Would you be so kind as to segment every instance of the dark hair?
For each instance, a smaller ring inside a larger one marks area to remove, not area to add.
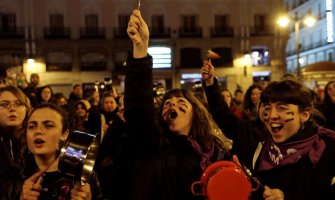
[[[259,84],[256,83],[250,86],[249,87],[246,92],[244,97],[243,108],[245,110],[252,110],[255,106],[252,101],[251,98],[252,91],[257,88],[258,89],[261,91],[262,91],[265,89]]]
[[[329,95],[327,91],[331,84],[335,83],[335,81],[329,81],[326,85],[324,89],[324,98],[323,100],[324,104],[328,105],[332,104],[332,102]]]
[[[242,93],[243,95],[243,90],[239,89],[236,89],[234,92],[235,97],[237,93]]]
[[[51,98],[50,96],[49,102],[51,102],[53,98],[54,92],[53,94],[53,89],[50,87],[52,86],[46,85],[45,86],[39,87],[36,95],[37,99],[41,102],[45,100],[42,99],[42,95],[41,95],[43,91],[45,88],[49,88],[51,92]]]
[[[79,84],[74,84],[73,87],[74,90],[76,87],[83,87]]]
[[[213,128],[210,126],[213,125],[213,121],[209,113],[206,108],[194,94],[190,90],[178,89],[172,89],[165,93],[162,103],[159,110],[158,115],[159,121],[163,128],[164,133],[171,134],[162,116],[162,112],[165,101],[173,97],[184,97],[189,101],[192,106],[193,111],[192,122],[192,126],[190,130],[189,136],[198,142],[205,152],[211,148],[214,143],[215,137],[210,133],[213,133]]]
[[[67,130],[69,130],[71,133],[74,130],[73,119],[69,119],[69,116],[67,112],[62,108],[61,107],[51,103],[44,103],[46,104],[41,104],[37,106],[34,108],[29,116],[29,117],[37,110],[45,108],[48,108],[58,113],[62,118],[62,130],[63,132]]]
[[[228,92],[229,96],[230,94],[231,101],[229,107],[233,104],[233,98],[232,94],[229,89],[224,88],[224,89],[221,90],[221,94],[224,92]]]
[[[275,81],[270,83],[261,94],[261,103],[281,102],[287,104],[293,104],[298,106],[299,107],[299,111],[302,111],[309,107],[313,108],[313,96],[309,88],[308,88],[299,82],[293,80],[287,79],[280,81]]]

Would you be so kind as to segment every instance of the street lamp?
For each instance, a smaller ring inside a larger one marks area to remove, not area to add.
[[[300,52],[300,48],[301,46],[299,41],[299,37],[300,23],[297,12],[295,12],[294,22],[295,32],[295,38],[296,56],[297,72],[297,76],[299,77],[301,76],[300,67],[300,61],[299,63],[300,55],[299,57]],[[316,20],[310,13],[306,13],[308,14],[303,18],[303,22],[306,26],[310,27],[314,25],[316,21]],[[282,17],[277,20],[277,24],[282,27],[286,27],[289,23],[290,21],[289,17],[285,16],[286,17]]]

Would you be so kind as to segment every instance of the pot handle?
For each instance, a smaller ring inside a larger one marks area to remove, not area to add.
[[[197,181],[193,183],[192,183],[191,187],[191,191],[193,195],[201,196],[205,196],[207,195],[200,192],[199,193],[195,191],[197,188],[201,188],[202,184],[202,182],[201,181]]]

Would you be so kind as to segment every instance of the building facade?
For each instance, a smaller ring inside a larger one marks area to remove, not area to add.
[[[223,86],[233,91],[238,87],[246,90],[249,85],[258,81],[277,80],[286,72],[285,53],[286,43],[288,36],[284,30],[275,25],[276,17],[285,10],[283,0],[142,0],[140,10],[148,24],[150,31],[150,52],[154,57],[154,82],[160,82],[168,88],[181,87],[189,87],[200,79],[200,68],[209,48],[219,54],[222,58],[212,61],[216,67],[216,73]],[[21,67],[28,76],[35,71],[40,74],[42,83],[52,85],[56,91],[68,93],[74,83],[93,83],[102,81],[109,77],[122,93],[125,60],[133,48],[126,32],[127,23],[132,10],[138,7],[138,1],[130,0],[0,0],[0,67]],[[35,62],[28,62],[27,58],[34,58]],[[287,56],[287,62],[291,63],[291,58]]]
[[[293,19],[297,15],[300,24],[298,45],[300,45],[299,57],[299,62],[302,73],[307,81],[313,82],[318,85],[325,85],[330,80],[335,78],[335,69],[331,69],[333,66],[328,69],[323,65],[321,70],[316,69],[312,72],[308,72],[307,67],[318,62],[328,61],[335,62],[334,26],[334,13],[335,0],[285,0],[285,9]],[[295,72],[297,69],[297,57],[295,31],[293,23],[292,22],[290,29],[289,37],[286,49],[286,59],[288,71]],[[306,14],[310,14],[317,19],[316,23],[311,27],[303,26],[302,22]]]

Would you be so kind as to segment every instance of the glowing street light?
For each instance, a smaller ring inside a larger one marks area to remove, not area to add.
[[[299,33],[300,27],[300,23],[297,12],[296,11],[294,19],[295,31],[295,39],[296,53],[297,75],[299,78],[301,74],[300,69],[300,61],[299,63],[300,58],[299,56],[300,50]],[[303,22],[306,26],[310,27],[314,25],[316,21],[316,19],[309,13],[303,18]],[[282,27],[286,27],[290,22],[291,21],[289,17],[287,16],[283,16],[285,17],[282,17],[277,20],[277,24]]]

